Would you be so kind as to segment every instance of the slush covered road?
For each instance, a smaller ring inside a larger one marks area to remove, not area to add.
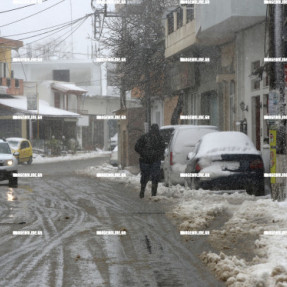
[[[95,159],[55,163],[24,165],[19,166],[19,172],[43,173],[43,178],[19,178],[19,188],[9,188],[4,181],[0,185],[0,286],[70,286],[79,286],[152,287],[156,286],[169,287],[203,287],[222,286],[201,262],[198,256],[198,251],[191,241],[185,242],[167,216],[171,207],[158,202],[154,202],[147,199],[141,200],[130,185],[76,175],[74,171],[89,166],[102,164],[108,158],[97,158]],[[96,231],[125,231],[127,235],[99,235]],[[24,230],[31,233],[20,235]]]

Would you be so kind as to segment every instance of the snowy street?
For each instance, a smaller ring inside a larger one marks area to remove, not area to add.
[[[160,184],[157,197],[150,197],[150,185],[146,191],[145,200],[161,202],[165,205],[172,205],[173,209],[167,215],[172,218],[177,226],[178,231],[209,232],[209,236],[187,235],[183,236],[186,241],[191,243],[191,247],[198,243],[197,249],[203,262],[208,265],[215,275],[230,287],[247,287],[251,286],[266,287],[282,287],[287,286],[287,246],[286,242],[287,228],[287,203],[273,201],[269,195],[258,197],[249,195],[244,191],[224,191],[192,190],[179,185],[170,187],[166,187]],[[107,164],[98,167],[93,166],[80,171],[81,174],[86,174],[93,177],[100,171],[115,173],[118,169]],[[123,182],[136,187],[137,193],[140,187],[139,175],[135,176],[126,171],[127,176],[123,178],[110,178],[109,181]]]
[[[100,157],[91,159],[19,166],[18,172],[44,173],[42,178],[19,178],[19,187],[14,189],[7,187],[4,182],[0,184],[1,196],[0,212],[1,216],[0,263],[0,286],[152,286],[224,286],[224,284],[216,280],[199,258],[201,252],[210,250],[203,237],[196,242],[186,241],[168,217],[172,217],[173,202],[159,202],[139,199],[136,187],[126,182],[119,183],[75,174],[76,169],[83,170],[90,166],[105,166],[108,157]],[[98,231],[110,231],[121,232],[121,235],[102,235]]]

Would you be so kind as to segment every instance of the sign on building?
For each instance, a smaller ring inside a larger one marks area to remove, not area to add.
[[[279,105],[280,96],[278,91],[277,91],[274,90],[269,92],[268,112],[269,115],[278,115],[280,114]]]
[[[81,127],[85,127],[89,126],[89,116],[80,116],[82,117],[78,118],[77,122],[77,126]]]
[[[27,97],[27,110],[38,110],[37,94],[35,93],[30,93],[32,94],[28,94]]]

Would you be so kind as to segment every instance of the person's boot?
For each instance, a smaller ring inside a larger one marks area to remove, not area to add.
[[[145,197],[144,196],[145,188],[145,186],[141,185],[141,190],[139,196],[141,198]]]
[[[156,196],[157,192],[158,183],[152,183],[152,196]]]

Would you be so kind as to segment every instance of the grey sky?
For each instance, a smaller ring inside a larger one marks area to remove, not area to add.
[[[72,16],[73,20],[84,16],[93,12],[90,4],[90,0],[65,0],[62,3],[46,11],[27,19],[4,27],[0,27],[1,35],[3,37],[13,34],[23,33],[44,28],[71,21],[71,8],[70,3],[72,6]],[[0,26],[5,25],[6,24],[28,16],[55,4],[62,0],[47,0],[49,1],[39,4],[33,5],[33,6],[5,13],[0,13]],[[90,52],[91,41],[87,39],[89,34],[91,37],[93,33],[92,26],[91,17],[73,34],[74,52],[85,53],[86,55],[88,47]],[[13,1],[13,0],[1,0],[0,11],[3,11],[27,5],[26,3],[22,5],[13,3]],[[63,34],[68,35],[71,29],[67,28],[52,36],[56,38]],[[35,33],[31,34],[28,34],[16,36],[10,36],[9,38],[17,40],[26,37],[31,36]],[[24,44],[34,41],[38,38],[23,40]],[[71,36],[66,40],[71,44]],[[14,0],[15,1],[21,1],[25,2],[31,0]],[[75,55],[76,58],[82,58],[78,55]],[[73,25],[74,29],[79,23]],[[40,38],[46,36],[44,35],[38,37]],[[46,42],[48,38],[42,40]]]

